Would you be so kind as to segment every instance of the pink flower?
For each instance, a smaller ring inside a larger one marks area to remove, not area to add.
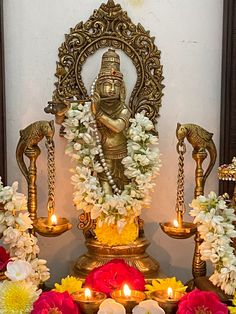
[[[114,259],[102,266],[96,268],[87,275],[85,282],[85,286],[87,286],[94,290],[98,291],[103,292],[109,296],[111,292],[118,289],[122,289],[124,284],[128,284],[131,289],[136,290],[144,291],[145,287],[145,283],[144,276],[135,268],[126,264],[124,260],[120,259]]]
[[[50,291],[48,292],[43,292],[38,299],[34,302],[33,309],[31,313],[32,314],[52,314],[50,313],[59,314],[68,314],[66,313],[75,314],[79,314],[78,308],[76,304],[74,303],[72,298],[67,291],[62,293],[54,291]]]
[[[221,302],[218,297],[214,292],[208,291],[203,291],[196,289],[182,297],[179,303],[178,308],[177,314],[198,314],[196,313],[205,314],[228,314],[228,310],[226,305]]]
[[[4,247],[0,246],[0,271],[4,271],[5,270],[7,265],[10,260],[10,256],[6,251]]]

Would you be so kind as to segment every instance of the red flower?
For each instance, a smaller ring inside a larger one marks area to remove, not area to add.
[[[87,286],[94,290],[98,291],[103,292],[109,296],[111,292],[118,289],[122,289],[124,284],[128,284],[131,289],[136,290],[144,291],[145,287],[145,283],[144,276],[135,268],[126,264],[124,260],[120,259],[114,259],[102,266],[96,268],[90,272],[86,278],[85,282],[85,286]]]
[[[38,299],[34,302],[33,309],[31,313],[32,314],[48,314],[52,313],[59,314],[68,314],[66,313],[75,314],[79,314],[78,308],[76,304],[74,302],[72,298],[67,291],[62,293],[54,291],[50,291],[48,292],[43,292]]]
[[[7,265],[10,260],[10,256],[9,253],[7,253],[4,247],[0,246],[0,271],[4,271],[5,270]]]
[[[218,297],[214,292],[208,291],[203,291],[196,289],[191,292],[183,296],[179,302],[177,314],[194,314],[198,313],[203,314],[228,314],[228,310],[226,305],[221,302]]]

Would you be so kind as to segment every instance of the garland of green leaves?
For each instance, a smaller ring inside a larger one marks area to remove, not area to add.
[[[101,149],[96,141],[97,134],[96,121],[90,110],[91,102],[85,102],[84,105],[74,102],[71,106],[66,115],[66,119],[63,125],[65,129],[65,137],[68,141],[65,152],[75,161],[75,168],[73,169],[72,182],[75,190],[74,195],[74,202],[78,210],[83,210],[87,213],[90,213],[92,219],[96,219],[100,227],[103,223],[110,224],[117,224],[118,231],[122,229],[127,222],[132,222],[135,218],[141,214],[142,207],[147,206],[150,202],[149,192],[153,189],[154,185],[153,178],[158,173],[160,166],[160,155],[157,136],[153,135],[150,131],[154,131],[154,126],[151,120],[145,116],[144,112],[135,114],[135,117],[130,119],[130,126],[127,132],[127,144],[128,156],[122,159],[122,163],[124,166],[126,177],[131,181],[125,186],[123,191],[118,191],[112,195],[105,195],[96,174],[105,171],[104,166],[101,162],[97,161],[101,155]]]

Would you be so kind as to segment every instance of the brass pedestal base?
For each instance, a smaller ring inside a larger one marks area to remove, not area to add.
[[[72,274],[82,279],[84,279],[89,272],[95,268],[103,265],[112,259],[117,258],[123,259],[130,265],[137,268],[144,276],[146,280],[150,280],[154,279],[158,277],[159,269],[159,263],[156,261],[146,253],[146,248],[150,245],[149,241],[144,238],[139,238],[130,245],[116,246],[111,247],[102,244],[94,239],[88,239],[85,243],[88,249],[87,253],[79,257],[74,266]]]

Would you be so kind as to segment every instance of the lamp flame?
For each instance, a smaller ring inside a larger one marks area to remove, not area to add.
[[[57,224],[57,217],[54,213],[51,217],[51,222],[53,226],[56,226]]]
[[[177,227],[175,228],[179,227],[179,224],[177,220],[175,219],[173,222],[174,227]]]
[[[86,299],[90,299],[91,297],[91,290],[89,288],[85,288],[84,294]]]
[[[173,289],[170,287],[168,287],[167,292],[168,298],[171,299],[173,298]]]
[[[131,295],[131,290],[127,284],[124,284],[123,291],[124,291],[124,295],[127,297],[130,297]]]

